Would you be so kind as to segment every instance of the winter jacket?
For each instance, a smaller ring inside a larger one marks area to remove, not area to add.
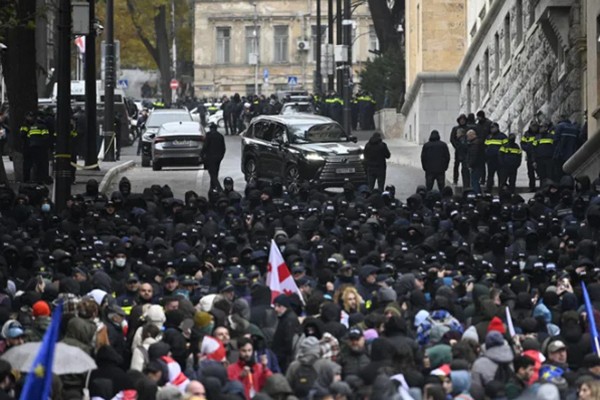
[[[369,140],[365,146],[364,151],[364,156],[365,162],[367,169],[374,170],[386,170],[386,159],[390,159],[391,154],[387,146],[383,141],[380,132],[375,132]]]
[[[350,375],[358,375],[359,372],[370,363],[370,359],[365,350],[357,352],[353,350],[348,346],[344,346],[341,351],[338,361],[342,368],[342,376],[345,380],[345,378]]]
[[[428,173],[438,174],[445,172],[448,168],[450,157],[449,149],[446,143],[440,140],[439,132],[433,131],[430,136],[429,141],[423,146],[421,154],[421,162],[423,170]]]
[[[505,134],[501,132],[497,132],[497,133],[489,135],[484,142],[485,146],[485,155],[487,160],[496,160],[498,157],[500,148],[508,142],[508,138]]]
[[[144,368],[149,360],[147,359],[148,355],[148,350],[150,346],[159,341],[155,338],[149,337],[142,342],[142,344],[134,348],[133,347],[133,352],[132,356],[130,369],[139,371],[143,371]]]
[[[487,384],[493,380],[499,365],[510,363],[512,369],[512,362],[514,358],[514,355],[512,350],[506,341],[502,345],[493,347],[489,349],[485,349],[480,357],[474,362],[472,369],[472,380],[473,390],[472,394],[477,398],[479,396],[475,396],[476,392],[483,391]]]
[[[229,365],[227,372],[229,380],[234,381],[240,381],[244,387],[245,394],[248,399],[252,398],[254,393],[258,393],[264,386],[267,379],[273,374],[268,368],[264,368],[262,364],[256,363],[251,367],[252,373],[242,378],[240,375],[244,370],[245,365],[240,359],[236,363]]]
[[[563,120],[557,124],[555,131],[555,148],[554,159],[564,162],[570,158],[577,150],[579,146],[579,129],[576,124],[572,123],[568,120]]]
[[[536,160],[545,159],[550,159],[554,156],[555,141],[554,136],[549,131],[538,136],[534,144],[534,156]]]
[[[206,135],[202,152],[205,161],[209,163],[212,162],[221,162],[224,157],[226,151],[226,147],[224,137],[217,131],[210,130]]]
[[[483,140],[478,137],[468,142],[468,164],[469,168],[479,168],[485,166],[485,158]]]
[[[500,166],[508,170],[516,170],[520,166],[522,158],[522,151],[518,144],[509,142],[500,148],[499,153],[499,158]]]
[[[296,315],[290,308],[283,315],[279,317],[278,325],[273,338],[272,347],[271,347],[278,359],[280,367],[285,371],[287,367],[292,360],[288,358],[293,352],[294,335],[298,334],[300,330],[300,324]]]

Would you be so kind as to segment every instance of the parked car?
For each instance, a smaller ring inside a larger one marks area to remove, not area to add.
[[[171,122],[185,122],[192,121],[190,114],[186,109],[156,109],[151,112],[146,122],[142,132],[141,164],[144,167],[149,167],[152,159],[152,143],[160,128],[163,124]]]
[[[242,135],[242,170],[247,181],[251,181],[280,177],[290,190],[295,190],[302,181],[316,181],[324,187],[342,187],[347,180],[357,185],[366,183],[366,176],[363,159],[363,150],[356,142],[356,138],[347,135],[338,123],[326,117],[304,114],[260,116],[253,119],[249,127]]]
[[[310,102],[290,102],[283,104],[280,114],[285,115],[302,113],[309,114],[315,114],[315,110],[313,106]]]
[[[192,121],[184,122],[171,122],[163,124],[154,138],[152,144],[152,166],[153,170],[160,170],[164,166],[198,166],[203,163],[202,156],[202,150],[205,137],[205,133],[203,128],[199,122]]]
[[[207,124],[209,125],[212,123],[216,124],[219,128],[223,128],[225,127],[223,115],[223,111],[219,110],[207,118]]]

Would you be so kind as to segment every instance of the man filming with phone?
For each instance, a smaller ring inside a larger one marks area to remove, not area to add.
[[[267,365],[268,361],[266,355],[260,356],[260,362],[256,362],[254,355],[254,349],[252,340],[248,338],[244,337],[238,340],[239,359],[236,363],[232,364],[228,367],[228,376],[230,380],[238,380],[243,384],[246,398],[248,399],[253,398],[255,394],[261,391],[264,386],[266,381],[272,374]]]

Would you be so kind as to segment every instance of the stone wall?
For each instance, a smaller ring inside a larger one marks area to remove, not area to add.
[[[503,3],[496,3],[487,16],[491,20],[488,28],[478,34],[483,36],[483,40],[475,41],[459,72],[461,83],[460,108],[462,112],[475,112],[480,109],[484,110],[492,120],[499,122],[503,131],[519,133],[523,131],[536,115],[541,120],[556,122],[561,115],[566,115],[580,123],[582,119],[582,75],[581,56],[576,45],[581,34],[579,21],[580,13],[580,0],[575,0],[570,10],[570,20],[569,45],[565,52],[564,65],[560,67],[556,48],[552,47],[540,24],[535,22],[531,26],[527,26],[531,9],[523,6],[523,32],[521,42],[517,41],[515,17],[517,13],[515,8],[516,0],[508,0]],[[510,26],[511,50],[510,57],[506,56],[505,36],[509,33],[504,30],[506,15],[510,15],[511,22]],[[489,85],[485,81],[485,58],[486,50],[489,54]],[[496,63],[496,33],[499,38],[499,62]]]

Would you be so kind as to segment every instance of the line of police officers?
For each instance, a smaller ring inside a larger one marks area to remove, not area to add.
[[[585,140],[585,132],[566,117],[562,117],[557,125],[553,126],[549,123],[540,124],[536,121],[532,122],[526,132],[522,135],[519,144],[515,134],[507,135],[501,132],[498,124],[487,119],[483,111],[478,111],[477,116],[477,123],[472,113],[468,116],[462,114],[457,118],[458,125],[454,127],[451,133],[450,140],[455,149],[454,184],[458,184],[458,175],[460,164],[464,164],[462,170],[463,186],[473,188],[473,183],[469,176],[469,167],[473,167],[471,158],[474,152],[469,150],[468,146],[474,146],[473,142],[478,139],[483,143],[481,150],[484,156],[487,174],[481,173],[481,183],[486,183],[486,191],[491,191],[494,185],[494,179],[497,174],[499,187],[507,186],[510,191],[515,191],[517,172],[522,160],[522,152],[526,153],[528,183],[530,191],[535,191],[537,178],[542,182],[549,180],[558,181],[563,175],[562,166],[578,149]],[[472,129],[477,135],[470,143],[466,133]]]
[[[19,131],[23,145],[23,182],[38,182],[48,184],[52,184],[54,180],[50,177],[49,170],[49,165],[50,157],[53,153],[56,140],[55,122],[54,115],[50,109],[44,112],[40,111],[31,111],[26,113],[24,122]],[[75,117],[76,113],[72,113],[71,124],[71,128],[69,133],[68,152],[71,156],[71,167],[72,179],[74,182],[75,176],[75,165],[77,158],[77,140],[78,136]]]

